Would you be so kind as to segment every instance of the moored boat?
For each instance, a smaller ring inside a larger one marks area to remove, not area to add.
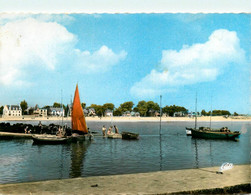
[[[64,144],[68,142],[72,138],[68,137],[61,137],[54,135],[32,135],[33,142],[36,144]]]
[[[133,140],[139,139],[139,134],[135,133],[127,132],[122,132],[122,139]]]
[[[234,140],[239,137],[240,133],[239,131],[231,132],[228,128],[227,131],[225,127],[218,130],[206,129],[206,130],[201,127],[198,129],[191,129],[192,137],[195,138],[213,139],[227,139]]]
[[[186,128],[186,135],[188,136],[192,136],[191,129],[192,128]]]

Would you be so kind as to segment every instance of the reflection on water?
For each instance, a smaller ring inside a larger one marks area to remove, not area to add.
[[[33,145],[33,140],[0,140],[0,183],[6,183],[21,182],[80,177],[104,175],[121,174],[158,171],[193,168],[200,168],[212,166],[219,166],[225,162],[230,162],[234,164],[242,164],[249,163],[250,145],[250,123],[233,123],[230,129],[238,131],[242,129],[246,130],[246,133],[240,136],[240,141],[236,142],[224,140],[216,140],[194,139],[186,135],[185,128],[193,123],[181,122],[172,122],[162,123],[161,134],[159,130],[159,123],[128,123],[122,122],[116,124],[121,131],[128,131],[140,134],[140,140],[135,140],[107,139],[100,136],[96,136],[93,142],[86,141],[82,143],[77,143],[61,145]],[[92,130],[101,133],[101,127],[104,125],[108,126],[110,123],[96,122],[89,122],[88,127]],[[215,128],[230,125],[227,123],[213,123]],[[200,126],[206,126],[206,124],[201,123]]]
[[[78,177],[82,176],[83,168],[84,164],[83,163],[85,155],[86,152],[88,147],[91,143],[90,141],[86,141],[84,142],[80,142],[71,144],[71,167],[69,175],[70,178]]]

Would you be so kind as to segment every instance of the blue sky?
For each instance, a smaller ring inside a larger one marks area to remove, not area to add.
[[[186,107],[190,110],[194,110],[196,91],[198,95],[198,110],[204,109],[210,111],[212,95],[212,109],[222,109],[245,114],[250,113],[250,98],[251,18],[250,14],[38,14],[34,15],[26,14],[0,14],[0,32],[1,36],[0,59],[0,105],[11,104],[19,104],[24,98],[31,107],[36,104],[40,106],[51,105],[55,102],[61,102],[61,89],[64,104],[70,103],[77,82],[79,86],[81,102],[86,102],[87,106],[93,103],[102,105],[109,102],[114,103],[116,107],[126,101],[133,101],[135,105],[141,100],[151,100],[159,103],[159,95],[163,96],[162,105],[177,105]]]

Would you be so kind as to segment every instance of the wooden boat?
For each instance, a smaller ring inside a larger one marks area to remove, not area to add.
[[[200,129],[196,129],[190,128],[192,135],[193,138],[197,138],[212,139],[223,139],[234,140],[239,137],[240,133],[241,132],[235,131],[236,132],[231,132],[230,130],[223,128],[216,130],[208,129],[206,130],[202,127],[198,128]]]
[[[107,138],[116,139],[122,139],[122,135],[118,133],[109,133],[111,134],[107,134]]]
[[[33,142],[36,144],[64,144],[68,142],[72,138],[68,137],[61,137],[54,135],[32,135]]]
[[[127,132],[122,132],[122,139],[132,140],[139,139],[139,134],[135,133]]]

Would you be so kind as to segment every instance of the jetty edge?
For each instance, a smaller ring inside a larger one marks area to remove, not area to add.
[[[250,182],[250,165],[234,165],[233,169],[225,171],[223,174],[216,174],[220,167],[213,167],[193,169],[163,171],[144,173],[106,176],[96,176],[79,178],[55,180],[12,184],[0,184],[0,194],[77,194],[179,194],[186,193],[184,194],[216,193],[251,193]]]

